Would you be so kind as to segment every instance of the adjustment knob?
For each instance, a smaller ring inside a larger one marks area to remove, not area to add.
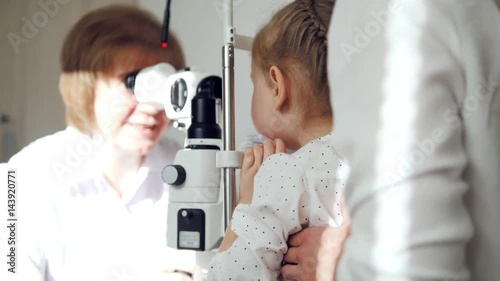
[[[178,165],[168,165],[163,169],[162,174],[162,178],[164,182],[170,185],[179,185],[183,184],[186,178],[186,172],[184,168],[182,166]]]

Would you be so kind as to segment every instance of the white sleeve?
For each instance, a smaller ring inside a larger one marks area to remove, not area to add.
[[[15,156],[8,162],[7,167],[16,171],[16,213],[17,217],[16,238],[16,252],[17,258],[15,279],[11,280],[24,280],[43,281],[52,280],[48,270],[48,262],[46,254],[47,246],[47,239],[54,236],[49,231],[54,230],[56,225],[56,218],[52,199],[47,191],[54,186],[46,187],[47,181],[45,175],[40,171],[34,168],[29,161],[29,158],[22,158],[27,155],[22,153],[20,157]]]
[[[329,32],[329,79],[335,118],[334,136],[338,151],[348,162],[350,170],[346,191],[347,204],[352,216],[352,229],[338,268],[337,281],[364,280],[377,281],[406,280],[469,280],[469,274],[466,264],[466,246],[472,235],[472,225],[463,200],[469,186],[463,178],[467,157],[462,139],[463,130],[458,107],[465,88],[462,66],[456,55],[461,45],[457,30],[455,5],[464,5],[445,0],[363,1],[359,0],[339,0],[335,8]]]
[[[47,260],[44,252],[42,248],[42,236],[43,228],[41,228],[39,223],[41,220],[37,221],[34,217],[28,219],[25,215],[24,219],[19,221],[21,228],[18,236],[19,247],[18,245],[19,267],[16,275],[20,278],[16,280],[22,280],[45,281],[47,266]]]
[[[287,250],[287,240],[289,235],[301,230],[301,223],[305,223],[305,215],[300,210],[310,208],[305,205],[305,185],[302,168],[294,162],[292,156],[284,154],[276,154],[268,158],[261,167],[255,178],[253,199],[251,205],[239,204],[233,213],[232,230],[239,236],[230,248],[216,255],[211,263],[208,280],[259,280],[264,281],[277,280],[280,272],[283,257]]]

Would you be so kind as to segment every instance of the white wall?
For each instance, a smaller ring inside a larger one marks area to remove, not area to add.
[[[172,0],[170,28],[176,33],[184,49],[188,65],[199,67],[207,71],[222,75],[223,18],[222,13],[223,0]],[[235,60],[235,87],[236,95],[235,99],[236,119],[236,142],[237,148],[241,148],[246,139],[246,135],[255,133],[250,114],[250,107],[253,88],[250,78],[250,55],[248,51],[237,50]],[[260,27],[266,23],[275,11],[291,0],[234,0],[234,25],[238,34],[249,36],[253,37]],[[162,19],[167,0],[136,0],[140,6],[152,12]]]

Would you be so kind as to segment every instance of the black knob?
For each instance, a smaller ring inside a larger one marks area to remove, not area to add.
[[[184,168],[182,166],[178,165],[168,165],[163,169],[162,174],[162,178],[164,182],[170,185],[179,185],[183,184],[186,178],[186,172]]]

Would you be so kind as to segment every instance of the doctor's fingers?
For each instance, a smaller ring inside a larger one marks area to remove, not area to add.
[[[160,112],[164,113],[165,115],[165,111],[163,109],[159,109],[151,104],[145,103],[138,103],[136,107],[136,111],[151,115],[154,115]]]
[[[192,281],[193,279],[187,275],[186,274],[174,272],[170,273],[163,272],[165,273],[162,273],[158,280],[159,281]]]
[[[302,250],[302,248],[298,247],[290,247],[284,257],[284,261],[288,264],[298,264],[300,259],[299,260],[299,255],[303,255]]]
[[[330,281],[334,278],[323,278],[321,279],[317,278],[317,263],[315,259],[312,258],[307,260],[307,262],[300,264],[294,265],[296,264],[286,264],[282,267],[281,272],[282,276],[287,280],[304,281]],[[321,274],[322,276],[325,274]]]
[[[282,276],[288,280],[301,280],[303,279],[299,277],[302,275],[302,271],[299,267],[298,265],[288,264],[286,264],[282,267],[281,272]]]
[[[347,237],[350,233],[350,229],[352,220],[351,219],[350,213],[346,205],[345,197],[343,196],[342,195],[340,202],[340,206],[341,214],[343,218],[342,224],[341,224],[340,228],[345,229],[346,233],[345,233]]]
[[[129,117],[127,121],[129,123],[136,125],[151,126],[155,125],[158,121],[156,117],[149,114],[142,112],[137,112],[137,111],[132,114]]]

